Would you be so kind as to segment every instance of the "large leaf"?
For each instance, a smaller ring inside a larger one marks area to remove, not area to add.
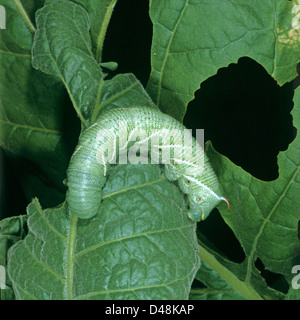
[[[91,23],[91,36],[93,51],[97,61],[101,62],[103,47],[104,42],[107,29],[113,10],[116,4],[117,0],[71,0],[75,3],[79,4],[86,9],[89,15]]]
[[[1,59],[0,69],[2,73],[0,87],[0,143],[2,147],[17,159],[25,172],[23,173],[24,189],[29,200],[37,195],[44,206],[54,206],[64,200],[64,189],[63,182],[70,155],[74,148],[79,134],[76,119],[73,115],[62,83],[55,77],[41,73],[31,67],[31,50],[34,24],[29,30],[28,24],[29,16],[34,16],[35,11],[42,3],[28,1],[25,8],[16,7],[10,0],[5,3],[8,20],[13,23],[9,23],[6,31],[1,33],[0,49]],[[88,87],[85,76],[81,77],[77,72],[75,85],[69,87],[71,94],[77,96],[80,109],[88,108],[86,122],[94,120],[102,108],[125,107],[134,104],[154,106],[141,84],[133,75],[120,75],[109,81],[101,81],[102,90],[98,92],[98,87]],[[63,9],[77,8],[88,25],[89,19],[84,9],[69,1],[47,1],[52,3],[40,12],[50,12],[54,6],[53,20],[49,17],[53,32],[66,23],[64,31],[68,32],[68,21],[60,20]],[[71,59],[76,65],[77,61],[86,72],[89,81],[95,81],[101,74],[100,68],[93,58],[90,50],[80,61],[80,56],[71,53]],[[73,40],[74,48],[86,47],[84,41],[91,42],[88,30],[85,38],[79,37]],[[47,66],[49,62],[49,55],[38,57],[38,63]],[[62,65],[60,70],[64,75],[69,72],[70,62]],[[58,36],[52,45],[55,46],[65,39]],[[77,89],[81,86],[87,86],[87,91],[83,92]],[[63,52],[64,59],[68,60],[69,50]],[[35,46],[34,54],[44,49]],[[37,40],[45,30],[38,30]],[[87,102],[97,100],[97,106]],[[46,43],[41,41],[41,47]],[[97,8],[95,1],[93,7]],[[23,15],[19,14],[20,9]],[[54,9],[57,4],[58,9]],[[87,74],[91,75],[90,79]]]
[[[99,1],[81,1],[49,0],[43,8],[37,12],[37,32],[35,38],[33,49],[33,65],[44,72],[59,77],[64,84],[69,94],[75,108],[84,128],[94,122],[103,106],[110,103],[112,93],[119,98],[123,96],[123,88],[126,87],[125,92],[128,97],[127,89],[131,92],[138,91],[142,92],[143,96],[146,96],[144,89],[132,75],[124,75],[110,81],[105,82],[103,78],[103,74],[99,63],[101,59],[101,52],[108,23],[116,1],[107,1],[99,3]],[[135,101],[131,96],[131,101],[136,104],[140,103],[139,97]],[[97,59],[93,56],[93,47],[96,52]],[[139,88],[131,91],[131,85]],[[124,100],[125,105],[128,105],[129,101]],[[151,100],[147,96],[148,104]]]
[[[57,204],[62,198],[59,191],[63,189],[62,182],[68,161],[69,151],[70,139],[65,139],[64,117],[65,92],[64,88],[54,79],[35,70],[31,66],[31,51],[33,40],[34,25],[30,20],[30,16],[34,15],[34,11],[41,5],[41,1],[27,1],[24,9],[19,1],[4,0],[0,3],[5,6],[7,17],[7,29],[0,32],[0,72],[1,76],[0,87],[0,146],[16,158],[22,158],[22,166],[30,169],[26,174],[29,180],[34,179],[34,193],[42,189],[56,195],[51,201],[51,197],[43,198],[45,205]],[[29,191],[28,184],[26,190],[29,198],[36,194]],[[30,161],[28,164],[25,160]]]
[[[17,299],[187,299],[192,281],[199,266],[199,260],[195,230],[195,223],[188,219],[184,197],[174,184],[167,182],[156,165],[122,165],[113,167],[104,190],[103,200],[100,212],[90,220],[78,220],[74,214],[70,216],[66,204],[56,209],[43,210],[36,199],[28,207],[28,224],[29,232],[26,238],[10,249],[8,270]]]
[[[101,67],[93,57],[91,40],[90,35],[90,20],[88,14],[85,9],[78,5],[68,1],[58,1],[52,1],[37,12],[36,18],[37,24],[37,31],[34,40],[33,51],[33,58],[32,62],[34,67],[44,72],[55,76],[61,79],[65,86],[72,101],[74,107],[84,127],[88,126],[89,121],[92,117],[92,112],[98,103],[103,83],[103,77]]]
[[[203,81],[216,73],[218,69],[238,61],[240,57],[246,56],[252,58],[262,65],[280,84],[293,80],[297,75],[296,66],[300,58],[299,30],[293,29],[292,20],[295,15],[292,11],[294,3],[284,0],[272,0],[268,1],[254,0],[250,1],[242,0],[231,1],[227,0],[164,0],[150,0],[150,14],[154,27],[152,49],[152,70],[147,89],[150,95],[159,108],[182,121],[188,102],[192,100],[195,92]]]
[[[144,106],[157,109],[157,107],[152,101],[145,90],[140,82],[136,78],[133,74],[120,74],[109,80],[104,81],[102,93],[99,102],[98,110],[96,110],[95,114],[95,118],[101,111],[119,108],[125,108],[135,106]]]
[[[245,281],[245,279],[247,272],[247,262],[246,260],[241,263],[232,262],[222,254],[217,251],[201,234],[198,234],[199,248],[199,253],[201,261],[201,266],[195,278],[205,286],[198,289],[197,285],[191,292],[189,296],[193,299],[198,300],[208,299],[215,300],[234,300],[238,299],[257,300],[282,299],[286,296],[281,292],[269,287],[265,280],[261,275],[259,271],[254,267],[251,271],[251,282]]]
[[[67,1],[72,2],[81,6],[88,13],[90,24],[91,42],[94,55],[97,61],[101,62],[103,46],[106,34],[107,29],[115,6],[117,2],[117,0],[64,0],[59,1]],[[45,5],[58,1],[59,0],[46,0]]]
[[[298,236],[298,225],[300,218],[299,184],[300,180],[300,137],[298,133],[296,138],[290,145],[287,151],[280,153],[278,157],[279,173],[278,179],[270,182],[262,181],[253,177],[241,168],[235,165],[228,159],[215,152],[210,145],[208,153],[217,172],[225,194],[231,205],[230,213],[220,207],[221,214],[240,242],[246,256],[245,260],[240,264],[230,264],[217,255],[212,259],[213,253],[202,255],[200,250],[200,257],[207,262],[207,256],[213,270],[219,263],[233,273],[237,279],[242,280],[247,287],[253,288],[263,296],[268,295],[274,297],[274,293],[265,290],[260,273],[255,264],[258,258],[262,262],[265,269],[280,274],[284,275],[289,285],[291,285],[292,271],[293,266],[299,264],[300,258],[300,242]],[[300,126],[300,92],[298,88],[295,92],[295,106],[293,112],[294,123],[299,133]],[[300,298],[299,291],[289,295]]]

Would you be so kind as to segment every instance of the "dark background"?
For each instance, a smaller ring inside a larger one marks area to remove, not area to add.
[[[219,70],[217,74],[204,82],[196,93],[196,99],[189,104],[184,123],[189,129],[205,128],[205,140],[211,140],[215,149],[229,158],[257,178],[268,181],[276,179],[278,175],[277,156],[279,152],[285,150],[294,138],[295,134],[290,113],[293,106],[293,82],[279,87],[261,65],[248,58],[241,58],[238,63]],[[152,33],[152,26],[148,13],[148,0],[138,0],[124,1],[120,0],[117,5],[109,27],[104,47],[103,61],[116,61],[120,65],[116,73],[123,73],[132,72],[146,86],[151,69],[150,62],[150,56]],[[26,200],[19,181],[19,175],[9,159],[2,156],[0,217],[24,214],[29,200]],[[199,232],[211,242],[230,259],[237,262],[242,262],[244,258],[244,253],[239,243],[228,226],[222,220],[216,209],[207,220],[198,224]],[[272,274],[264,270],[262,263],[258,260],[256,264],[270,284],[283,290],[287,288],[280,276]]]

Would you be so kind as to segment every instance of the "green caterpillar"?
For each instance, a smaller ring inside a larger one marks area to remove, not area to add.
[[[137,146],[151,151],[151,163],[163,163],[165,177],[171,181],[177,180],[179,186],[183,193],[187,194],[189,205],[188,215],[193,220],[197,221],[204,220],[215,206],[221,201],[226,201],[229,207],[228,201],[221,194],[220,186],[217,177],[210,164],[208,159],[199,143],[192,137],[190,131],[173,118],[157,110],[144,107],[130,107],[111,110],[101,113],[96,122],[82,133],[77,147],[71,159],[67,172],[67,184],[68,188],[66,197],[70,210],[82,219],[88,219],[96,215],[100,209],[103,188],[107,178],[110,164],[115,163],[119,155],[127,156],[128,141],[133,140],[137,145],[131,146],[137,150]]]

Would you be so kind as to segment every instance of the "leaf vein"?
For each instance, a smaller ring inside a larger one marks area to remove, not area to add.
[[[261,236],[267,224],[270,220],[272,216],[281,202],[283,200],[291,186],[294,181],[300,170],[300,167],[298,167],[293,174],[289,182],[286,187],[282,192],[281,196],[279,198],[273,206],[266,218],[264,220],[257,234],[254,239],[252,248],[249,255],[248,259],[246,277],[245,281],[246,283],[250,283],[251,272],[251,268],[253,261],[255,252],[256,252],[259,239]]]
[[[18,57],[30,58],[32,57],[31,54],[19,53],[14,52],[10,51],[0,50],[0,54],[5,54],[12,55]]]
[[[44,213],[44,211],[40,205],[37,199],[35,197],[34,201],[37,208],[37,210],[40,215],[45,222],[48,227],[59,237],[65,242],[67,241],[67,238],[54,227],[49,221],[46,217]]]
[[[73,299],[77,300],[90,298],[91,296],[95,296],[100,295],[113,293],[124,292],[139,290],[148,289],[154,288],[167,287],[177,282],[179,282],[185,280],[186,276],[182,278],[176,279],[172,281],[165,283],[164,283],[157,285],[153,285],[137,287],[133,288],[119,289],[102,291],[98,291],[89,293],[88,294],[79,296]]]
[[[90,252],[98,249],[111,244],[114,243],[121,242],[125,240],[143,237],[147,237],[149,235],[157,234],[165,232],[175,231],[179,231],[182,229],[188,228],[191,226],[185,225],[182,226],[177,228],[171,228],[158,230],[145,232],[137,234],[135,234],[127,236],[114,239],[104,242],[95,245],[81,251],[77,253],[74,257],[74,261],[78,259],[80,257]]]
[[[57,278],[63,283],[65,283],[65,279],[55,271],[46,264],[40,260],[37,256],[35,256],[31,250],[26,244],[24,246],[28,253],[32,256],[34,260],[50,273],[54,275]]]
[[[169,55],[169,53],[173,39],[181,20],[184,14],[187,7],[188,7],[189,1],[187,0],[183,9],[182,10],[181,14],[180,14],[176,23],[174,29],[170,38],[167,46],[165,55],[163,60],[162,65],[160,72],[160,76],[158,84],[158,88],[156,102],[156,104],[159,108],[160,104],[161,95],[162,87],[162,81],[166,65]]]

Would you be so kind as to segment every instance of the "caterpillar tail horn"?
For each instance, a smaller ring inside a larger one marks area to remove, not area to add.
[[[228,211],[230,211],[230,204],[228,200],[224,197],[221,197],[221,200],[226,202],[228,207]]]

